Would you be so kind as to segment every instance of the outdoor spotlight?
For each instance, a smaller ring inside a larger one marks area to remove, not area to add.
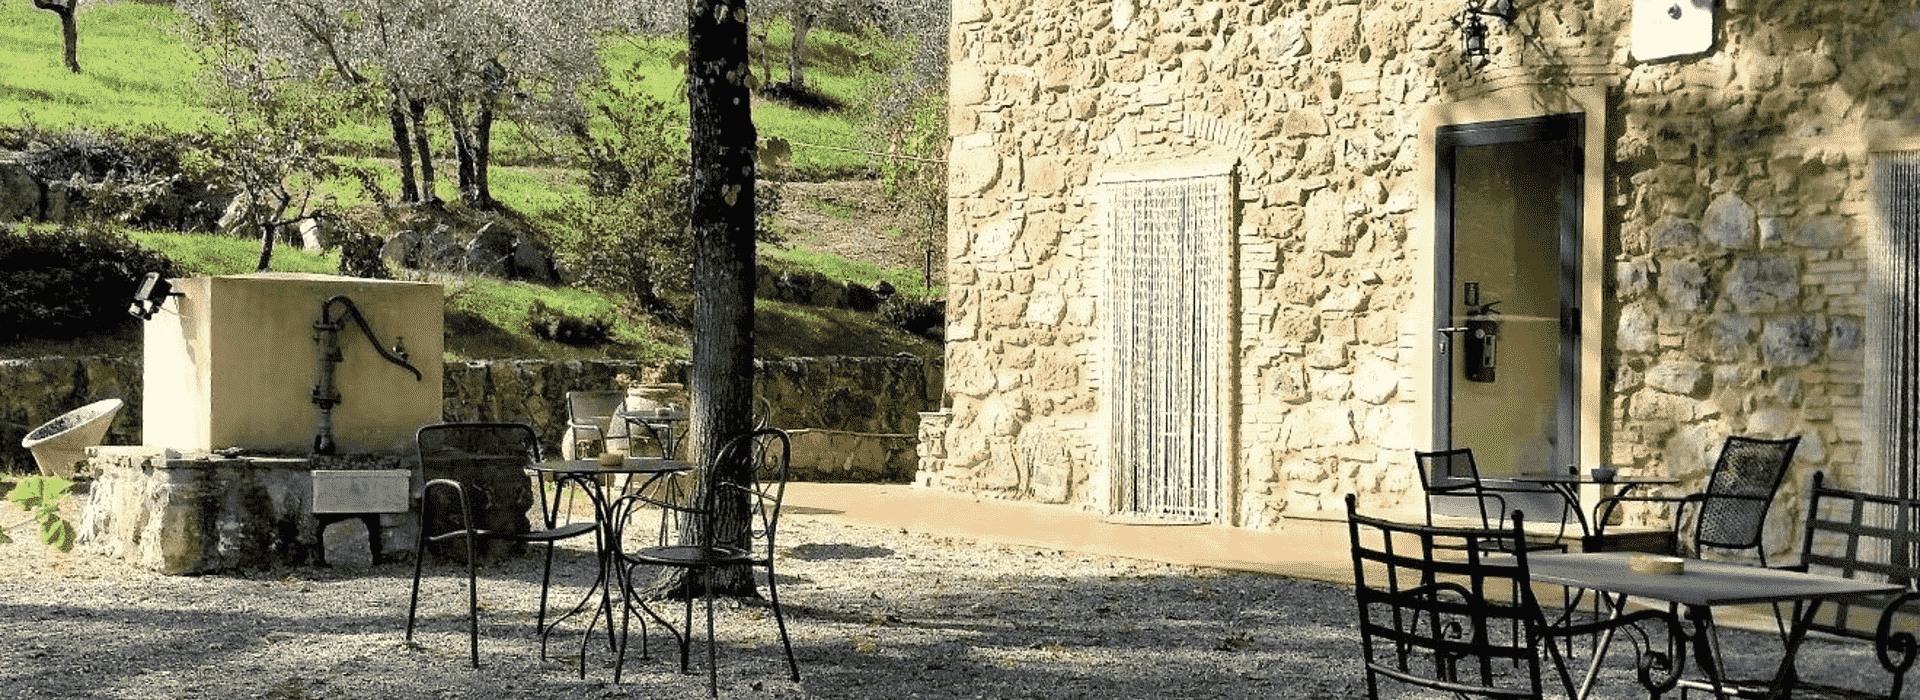
[[[1459,20],[1462,26],[1464,45],[1464,55],[1471,57],[1487,55],[1488,51],[1486,41],[1489,27],[1479,18],[1484,15],[1500,18],[1504,25],[1511,25],[1518,13],[1514,0],[1497,0],[1491,9],[1486,8],[1486,0],[1466,0],[1466,5]]]
[[[157,272],[150,272],[143,279],[134,296],[129,313],[144,321],[150,319],[159,311],[168,296],[184,296],[183,294],[172,292],[170,283]]]

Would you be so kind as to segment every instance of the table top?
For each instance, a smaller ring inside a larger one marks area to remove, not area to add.
[[[628,457],[621,466],[602,466],[595,460],[550,460],[532,465],[530,468],[538,472],[554,474],[653,474],[688,471],[693,469],[694,465],[681,461],[656,458],[640,458]]]
[[[666,415],[659,415],[655,410],[647,409],[648,410],[620,411],[615,414],[627,420],[640,421],[660,421],[664,422],[677,421],[686,421],[690,419],[690,415],[685,412],[677,412]]]
[[[1678,479],[1666,477],[1617,477],[1603,481],[1594,479],[1589,475],[1529,475],[1506,477],[1514,481],[1544,484],[1592,484],[1596,485],[1617,484],[1646,485],[1668,485],[1680,483]]]
[[[1904,587],[1892,584],[1696,559],[1685,559],[1684,572],[1676,575],[1638,573],[1629,568],[1633,552],[1531,554],[1527,557],[1530,576],[1535,581],[1599,590],[1696,606],[1717,606],[1835,598],[1904,591]]]

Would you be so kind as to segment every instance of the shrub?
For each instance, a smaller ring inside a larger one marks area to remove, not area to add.
[[[542,301],[536,299],[530,314],[529,324],[534,335],[543,340],[579,347],[603,345],[611,341],[613,324],[610,320],[602,318],[581,318],[548,306]]]
[[[182,175],[181,153],[204,137],[151,131],[49,132],[30,126],[0,127],[0,148],[22,152],[22,163],[33,178],[45,186],[65,188],[70,216],[143,228],[167,228],[181,230],[211,230],[220,217],[231,195],[208,183]]]
[[[133,322],[127,308],[141,279],[151,271],[167,276],[179,276],[178,266],[163,255],[130,241],[123,233],[91,228],[14,227],[0,224],[0,343],[30,338],[69,339],[115,328]]]

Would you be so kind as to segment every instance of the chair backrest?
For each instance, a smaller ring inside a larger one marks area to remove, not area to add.
[[[424,426],[416,432],[416,444],[423,464],[482,458],[523,459],[530,463],[541,461],[541,450],[537,435],[532,427],[519,423],[445,423]]]
[[[776,533],[790,468],[790,439],[785,430],[762,428],[735,438],[721,449],[716,464],[729,464],[729,473],[746,475],[748,482],[732,487],[747,494],[751,519],[751,549],[757,559],[770,560],[773,554]]]
[[[661,544],[690,531],[698,538],[696,545],[706,547],[719,545],[748,551],[757,561],[770,561],[773,554],[779,518],[790,467],[790,440],[785,431],[768,428],[737,436],[726,443],[703,472],[719,475],[712,489],[705,482],[684,488],[676,481],[668,485],[666,497],[640,493],[627,495],[614,510],[622,514],[621,528],[626,530],[628,521],[636,512],[636,506],[649,505],[661,509]],[[745,531],[719,532],[705,523],[711,519],[747,522]],[[743,515],[737,508],[747,509]]]
[[[1477,489],[1480,479],[1472,450],[1468,448],[1458,448],[1441,451],[1414,452],[1423,487],[1430,495]]]
[[[435,499],[432,510],[441,516],[427,526],[430,534],[471,527],[506,533],[526,532],[529,527],[525,515],[533,500],[524,469],[542,458],[537,433],[529,426],[517,423],[444,423],[420,427],[415,437],[422,470],[422,499]],[[460,489],[427,490],[425,484],[439,479],[461,482]],[[453,518],[470,510],[478,522]],[[459,494],[464,494],[465,503],[454,503]]]
[[[597,428],[604,434],[608,427],[612,416],[621,408],[626,399],[626,393],[622,391],[571,391],[566,394],[569,424],[573,426]]]
[[[1363,652],[1370,697],[1381,697],[1380,679],[1463,695],[1540,698],[1543,694],[1540,632],[1546,623],[1530,586],[1526,551],[1512,551],[1505,543],[1524,540],[1521,512],[1512,513],[1512,526],[1505,529],[1453,528],[1405,524],[1359,515],[1354,495],[1346,499]],[[1574,696],[1572,679],[1561,662],[1553,665],[1568,696]]]
[[[1789,466],[1800,439],[1796,437],[1779,440],[1770,440],[1730,435],[1725,442],[1706,489],[1701,496],[1693,538],[1696,553],[1701,546],[1736,549],[1752,549],[1760,547],[1767,512]]]
[[[1471,448],[1456,448],[1439,451],[1415,451],[1416,467],[1427,495],[1426,523],[1433,524],[1433,496],[1474,497],[1483,527],[1493,527],[1505,506],[1505,500],[1499,496],[1485,494],[1474,456]],[[1489,499],[1496,504],[1491,514],[1486,505]]]

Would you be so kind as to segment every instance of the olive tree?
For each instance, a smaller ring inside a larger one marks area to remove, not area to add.
[[[501,115],[522,120],[528,129],[559,129],[582,118],[575,90],[602,77],[594,47],[595,21],[608,16],[611,3],[577,0],[530,3],[505,0],[177,0],[202,45],[224,43],[238,48],[220,53],[223,60],[245,63],[267,60],[284,61],[292,78],[318,84],[377,89],[381,97],[378,108],[361,112],[384,121],[401,166],[401,200],[426,203],[435,202],[432,129],[440,128],[432,116],[438,114],[455,153],[455,176],[463,198],[482,209],[493,204],[487,177],[492,163],[492,128]]]
[[[65,66],[70,72],[77,73],[82,72],[77,53],[78,35],[76,12],[79,0],[33,0],[34,7],[54,13],[61,22]]]

